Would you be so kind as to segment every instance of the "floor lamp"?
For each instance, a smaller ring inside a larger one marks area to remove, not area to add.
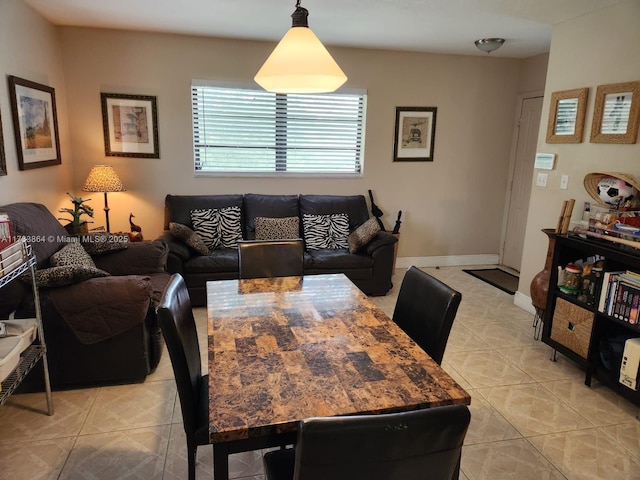
[[[82,190],[88,192],[104,192],[104,208],[106,219],[106,231],[110,233],[109,214],[109,209],[107,196],[108,192],[118,192],[126,190],[112,166],[105,165],[95,165],[91,170],[86,180]]]

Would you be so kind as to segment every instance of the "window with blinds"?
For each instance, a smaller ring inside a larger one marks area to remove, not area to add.
[[[220,174],[297,175],[318,175],[361,176],[363,168],[364,124],[366,102],[366,93],[302,94],[276,94],[256,89],[197,84],[192,83],[192,107],[195,175]]]

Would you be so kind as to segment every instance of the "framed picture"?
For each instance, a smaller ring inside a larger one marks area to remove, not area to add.
[[[130,95],[123,94],[101,93],[101,98],[105,147],[105,155],[110,156],[147,158],[159,158],[159,150],[157,116],[157,104],[155,96]]]
[[[587,88],[576,89],[561,91],[552,93],[546,139],[546,143],[581,143],[583,139],[583,134],[587,100],[589,89]]]
[[[18,160],[20,170],[25,170],[61,164],[56,105],[55,100],[55,92],[53,88],[13,76],[8,77]]]
[[[640,110],[640,81],[603,85],[597,86],[594,114],[590,142],[595,143],[635,144],[637,139]]]
[[[0,116],[0,176],[2,176],[7,175],[6,164],[6,159],[5,155],[3,135],[2,126],[2,122],[1,113]]]
[[[394,151],[394,161],[433,161],[436,121],[437,107],[396,107]]]

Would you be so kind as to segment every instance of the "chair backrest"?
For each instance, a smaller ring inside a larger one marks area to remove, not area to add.
[[[206,392],[208,386],[202,386],[201,359],[195,321],[186,284],[180,274],[173,274],[164,291],[159,305],[156,309],[159,323],[169,352],[179,396],[185,432],[189,435],[193,435],[198,425],[197,414],[199,410],[200,397],[203,387]]]
[[[444,283],[412,265],[405,275],[398,296],[392,320],[397,324],[439,364],[441,364],[447,342],[461,299],[461,294]]]
[[[238,242],[239,266],[239,275],[241,279],[291,276],[303,276],[303,242],[300,238],[290,240],[246,240]]]
[[[460,459],[462,445],[470,420],[470,412],[466,406],[458,405],[391,414],[314,418],[303,420],[300,425],[295,455],[294,480],[349,480],[358,479],[377,480],[400,479],[404,480],[451,479]]]

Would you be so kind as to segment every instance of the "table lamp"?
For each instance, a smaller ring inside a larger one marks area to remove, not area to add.
[[[104,165],[95,165],[91,170],[86,180],[82,190],[88,192],[104,192],[104,208],[106,219],[106,231],[110,232],[109,217],[109,213],[108,200],[107,196],[108,192],[118,192],[126,190],[112,166]]]

